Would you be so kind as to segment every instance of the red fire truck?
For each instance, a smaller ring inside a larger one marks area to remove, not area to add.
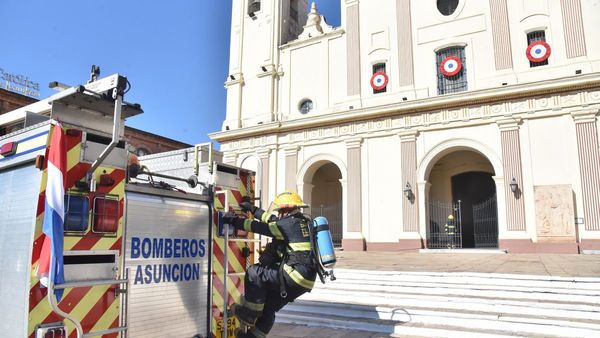
[[[255,242],[252,234],[223,232],[220,237],[216,219],[218,211],[236,211],[241,200],[254,198],[254,172],[213,161],[211,147],[198,146],[190,149],[142,157],[138,163],[127,163],[131,156],[124,138],[124,120],[142,113],[141,106],[123,101],[130,82],[119,73],[99,80],[94,71],[88,84],[66,88],[48,98],[0,116],[0,273],[2,277],[0,296],[0,332],[9,337],[119,337],[232,337],[237,324],[235,319],[227,317],[226,306],[238,300],[243,291],[243,274],[252,262]],[[53,133],[63,131],[66,166],[64,177],[63,254],[64,283],[43,285],[37,275],[45,235],[42,231],[47,196],[48,154]],[[60,301],[54,295],[54,290],[64,290]]]

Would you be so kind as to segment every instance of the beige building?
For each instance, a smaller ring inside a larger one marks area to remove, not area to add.
[[[210,135],[220,143],[226,162],[256,169],[264,207],[283,189],[296,189],[309,204],[312,215],[323,214],[330,220],[335,241],[347,250],[399,250],[465,248],[496,248],[516,252],[580,252],[600,250],[600,163],[598,115],[600,104],[600,0],[340,0],[341,27],[330,27],[314,5],[306,18],[307,0],[233,0],[231,38],[230,69],[225,86],[228,92],[226,117],[221,131]]]

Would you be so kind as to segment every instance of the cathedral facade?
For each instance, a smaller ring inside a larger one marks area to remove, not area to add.
[[[517,252],[584,253],[600,251],[600,153],[598,116],[600,105],[600,0],[340,0],[341,26],[332,28],[318,10],[318,3],[301,0],[233,0],[229,73],[226,80],[227,108],[222,130],[209,135],[221,144],[225,162],[256,170],[262,207],[266,209],[279,191],[295,189],[311,207],[305,211],[313,216],[324,215],[330,223],[335,244],[346,250],[490,249]]]

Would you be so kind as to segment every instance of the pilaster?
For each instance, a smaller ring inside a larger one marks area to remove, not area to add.
[[[574,120],[576,132],[579,161],[584,217],[584,222],[585,230],[594,231],[600,231],[600,153],[596,120],[597,110],[592,111],[579,111],[571,113]]]
[[[502,157],[504,176],[504,183],[506,214],[506,227],[507,231],[525,231],[526,229],[524,200],[522,191],[523,187],[523,181],[521,155],[520,147],[519,126],[521,120],[517,118],[507,117],[496,122],[500,130],[501,135]],[[515,192],[511,190],[511,183],[517,183]]]

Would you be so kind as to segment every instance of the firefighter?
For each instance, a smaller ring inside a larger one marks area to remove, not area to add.
[[[245,277],[245,294],[242,298],[240,304],[233,304],[230,310],[248,330],[239,330],[235,337],[242,338],[266,337],[275,322],[275,313],[285,305],[313,288],[317,272],[317,267],[311,251],[309,219],[302,214],[301,209],[308,207],[297,193],[292,191],[287,191],[278,195],[273,202],[273,210],[278,212],[278,215],[268,213],[250,203],[246,202],[240,204],[242,211],[252,213],[256,219],[252,220],[230,214],[224,215],[223,222],[232,225],[236,228],[272,237],[273,241],[269,243],[259,257],[259,263],[251,266],[247,271]]]
[[[456,248],[456,242],[455,244],[456,238],[455,239],[456,231],[456,224],[455,219],[453,214],[449,214],[447,218],[447,221],[445,225],[445,231],[448,237],[448,248],[452,249]]]

